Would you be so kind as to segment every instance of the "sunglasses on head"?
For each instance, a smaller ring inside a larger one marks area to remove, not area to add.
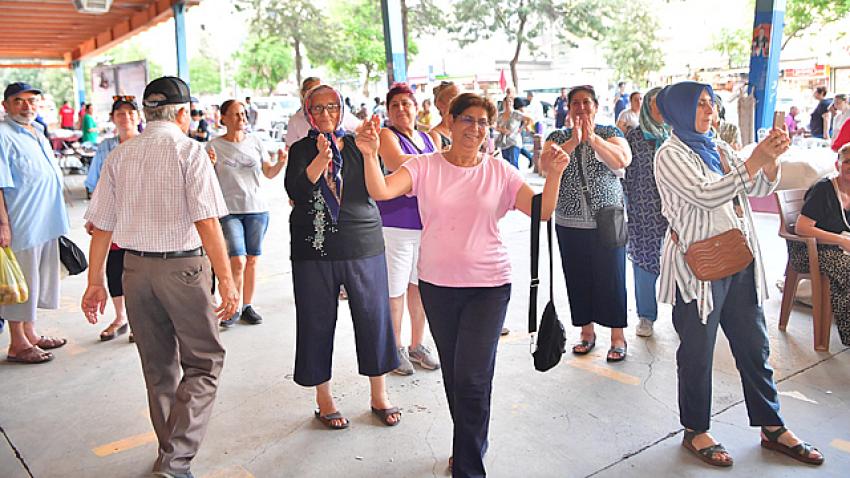
[[[132,102],[135,100],[135,96],[129,95],[114,95],[113,97],[113,101],[123,101]]]

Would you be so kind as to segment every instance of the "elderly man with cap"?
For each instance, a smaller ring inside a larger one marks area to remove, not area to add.
[[[10,84],[5,90],[3,103],[7,116],[0,124],[0,247],[11,247],[17,258],[29,288],[29,300],[21,304],[0,306],[0,316],[9,321],[10,339],[7,361],[26,364],[41,363],[52,360],[53,356],[48,350],[66,345],[65,339],[40,336],[35,330],[36,308],[55,309],[59,307],[59,267],[58,238],[69,230],[69,226],[62,194],[62,175],[54,158],[52,147],[43,134],[43,127],[35,121],[41,91],[28,84],[18,82]]]
[[[158,439],[159,449],[153,472],[160,476],[191,477],[190,466],[204,436],[214,401],[225,352],[218,335],[218,320],[233,315],[240,300],[234,286],[218,217],[228,214],[214,171],[202,146],[186,136],[190,120],[189,87],[177,77],[161,77],[146,86],[143,101],[147,127],[139,136],[118,146],[103,167],[101,176],[85,218],[93,225],[88,286],[82,300],[82,309],[91,324],[104,309],[107,297],[104,281],[104,264],[111,241],[125,250],[123,285],[128,318],[138,347],[147,388],[151,420]],[[210,263],[219,274],[219,292],[223,301],[214,311]]]

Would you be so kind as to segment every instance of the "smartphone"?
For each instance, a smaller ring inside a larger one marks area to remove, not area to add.
[[[785,117],[786,115],[784,111],[777,111],[774,113],[773,124],[773,128],[780,129],[785,129],[786,125],[785,124]]]

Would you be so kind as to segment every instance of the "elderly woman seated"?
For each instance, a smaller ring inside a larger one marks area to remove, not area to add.
[[[834,319],[843,345],[850,346],[850,144],[845,144],[839,151],[835,165],[839,175],[831,179],[825,178],[814,184],[806,194],[804,204],[795,227],[795,232],[802,236],[815,237],[818,242],[818,257],[821,270],[830,278],[830,296]],[[801,243],[789,243],[789,252],[793,265],[797,270],[804,271],[808,270],[807,251]]]

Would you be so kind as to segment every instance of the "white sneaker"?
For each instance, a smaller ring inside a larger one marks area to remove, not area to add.
[[[440,363],[436,354],[431,351],[428,347],[423,344],[419,344],[415,348],[409,349],[409,355],[411,362],[419,364],[423,368],[430,370],[435,370],[440,368]]]
[[[407,376],[414,374],[415,372],[413,365],[410,360],[407,347],[399,347],[397,351],[399,362],[399,367],[394,370],[394,373]]]
[[[638,324],[636,328],[636,335],[640,337],[649,337],[653,335],[654,321],[648,320],[650,319],[640,318]]]

